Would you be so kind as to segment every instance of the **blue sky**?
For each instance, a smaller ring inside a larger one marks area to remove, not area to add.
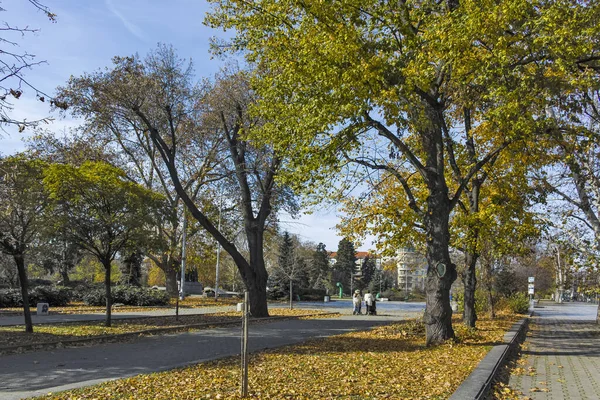
[[[215,74],[226,61],[211,57],[209,53],[209,39],[214,36],[227,37],[223,30],[214,30],[203,25],[204,15],[210,6],[204,1],[196,0],[41,0],[57,17],[56,23],[51,23],[44,14],[36,10],[28,1],[3,1],[1,5],[6,11],[0,13],[0,19],[14,26],[36,28],[41,31],[23,37],[17,36],[10,38],[19,44],[20,49],[36,56],[36,60],[46,60],[47,64],[39,65],[26,73],[26,78],[40,90],[50,95],[54,94],[55,88],[66,82],[71,75],[77,76],[109,65],[113,56],[123,56],[135,54],[144,55],[160,42],[174,45],[181,57],[193,59],[197,78],[209,77]],[[330,210],[304,216],[298,220],[293,220],[285,215],[281,215],[282,227],[298,235],[304,240],[325,243],[328,249],[335,251],[341,238],[335,235],[334,227],[338,220],[335,211]],[[16,102],[12,116],[16,118],[39,119],[50,115],[56,119],[48,128],[58,132],[77,125],[77,121],[60,119],[59,115],[51,115],[48,105],[37,101],[32,90],[26,90],[23,96]],[[10,154],[23,149],[22,135],[9,128],[0,138],[0,154]],[[373,247],[369,241],[359,249],[366,250]]]

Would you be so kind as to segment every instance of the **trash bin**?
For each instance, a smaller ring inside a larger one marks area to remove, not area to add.
[[[325,295],[324,297],[324,301],[325,303],[330,302],[330,297],[329,295]]]

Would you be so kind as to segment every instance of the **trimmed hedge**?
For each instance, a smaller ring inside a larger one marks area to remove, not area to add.
[[[169,304],[169,296],[167,292],[152,289],[142,288],[131,286],[116,286],[111,288],[112,302],[113,304],[118,303],[135,306],[163,306]],[[83,301],[86,305],[101,306],[106,305],[105,288],[93,289],[83,296]]]
[[[53,306],[66,306],[71,300],[71,291],[69,288],[57,286],[37,286],[29,289],[29,305],[33,307],[38,303],[47,303]],[[11,307],[22,307],[23,303],[20,289],[2,289],[0,292],[0,308]]]

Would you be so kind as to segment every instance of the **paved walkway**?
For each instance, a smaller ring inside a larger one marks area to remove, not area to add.
[[[542,399],[546,400],[569,399],[600,399],[600,326],[595,322],[597,306],[583,303],[570,303],[556,304],[552,302],[541,302],[535,312],[517,369],[510,378],[509,385],[514,389],[521,392],[525,399]]]
[[[240,350],[240,327],[229,327],[191,332],[141,338],[131,343],[120,343],[104,344],[92,347],[68,348],[40,352],[0,356],[0,400],[19,399],[98,383],[103,381],[145,373],[167,370],[227,356],[238,355]],[[393,316],[349,316],[337,318],[306,320],[288,320],[250,326],[249,341],[250,352],[302,342],[312,338],[331,336],[357,330],[365,330],[400,318]]]
[[[399,317],[409,318],[417,315],[423,312],[425,307],[425,303],[385,302],[378,303],[377,310],[379,314],[391,315]],[[105,313],[71,314],[52,314],[45,316],[38,316],[33,313],[32,320],[34,324],[69,322],[94,321],[105,319]],[[327,303],[319,302],[305,302],[295,303],[294,308],[305,309],[313,309],[350,315],[352,312],[352,305],[351,300],[344,299]],[[175,316],[175,308],[166,308],[158,310],[133,312],[112,312],[112,320],[119,319],[142,318],[150,316]],[[218,306],[195,308],[180,308],[179,315],[188,315],[207,314],[221,312],[234,311],[237,307],[228,305],[226,306]],[[0,326],[19,325],[24,325],[24,316],[4,316],[0,315]],[[283,303],[270,303],[268,308],[288,308],[290,305]]]

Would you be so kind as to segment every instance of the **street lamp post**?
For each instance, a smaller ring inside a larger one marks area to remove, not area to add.
[[[183,301],[185,294],[184,290],[185,274],[186,257],[187,235],[187,220],[184,209],[183,216],[183,222],[182,245],[182,253],[181,268],[180,285],[180,289],[179,298]]]
[[[215,301],[219,300],[218,299],[219,278],[220,270],[220,260],[221,246],[219,242],[218,241],[217,246],[216,263],[215,286]],[[221,230],[222,205],[222,191],[221,189],[219,204],[218,228],[219,233]]]

